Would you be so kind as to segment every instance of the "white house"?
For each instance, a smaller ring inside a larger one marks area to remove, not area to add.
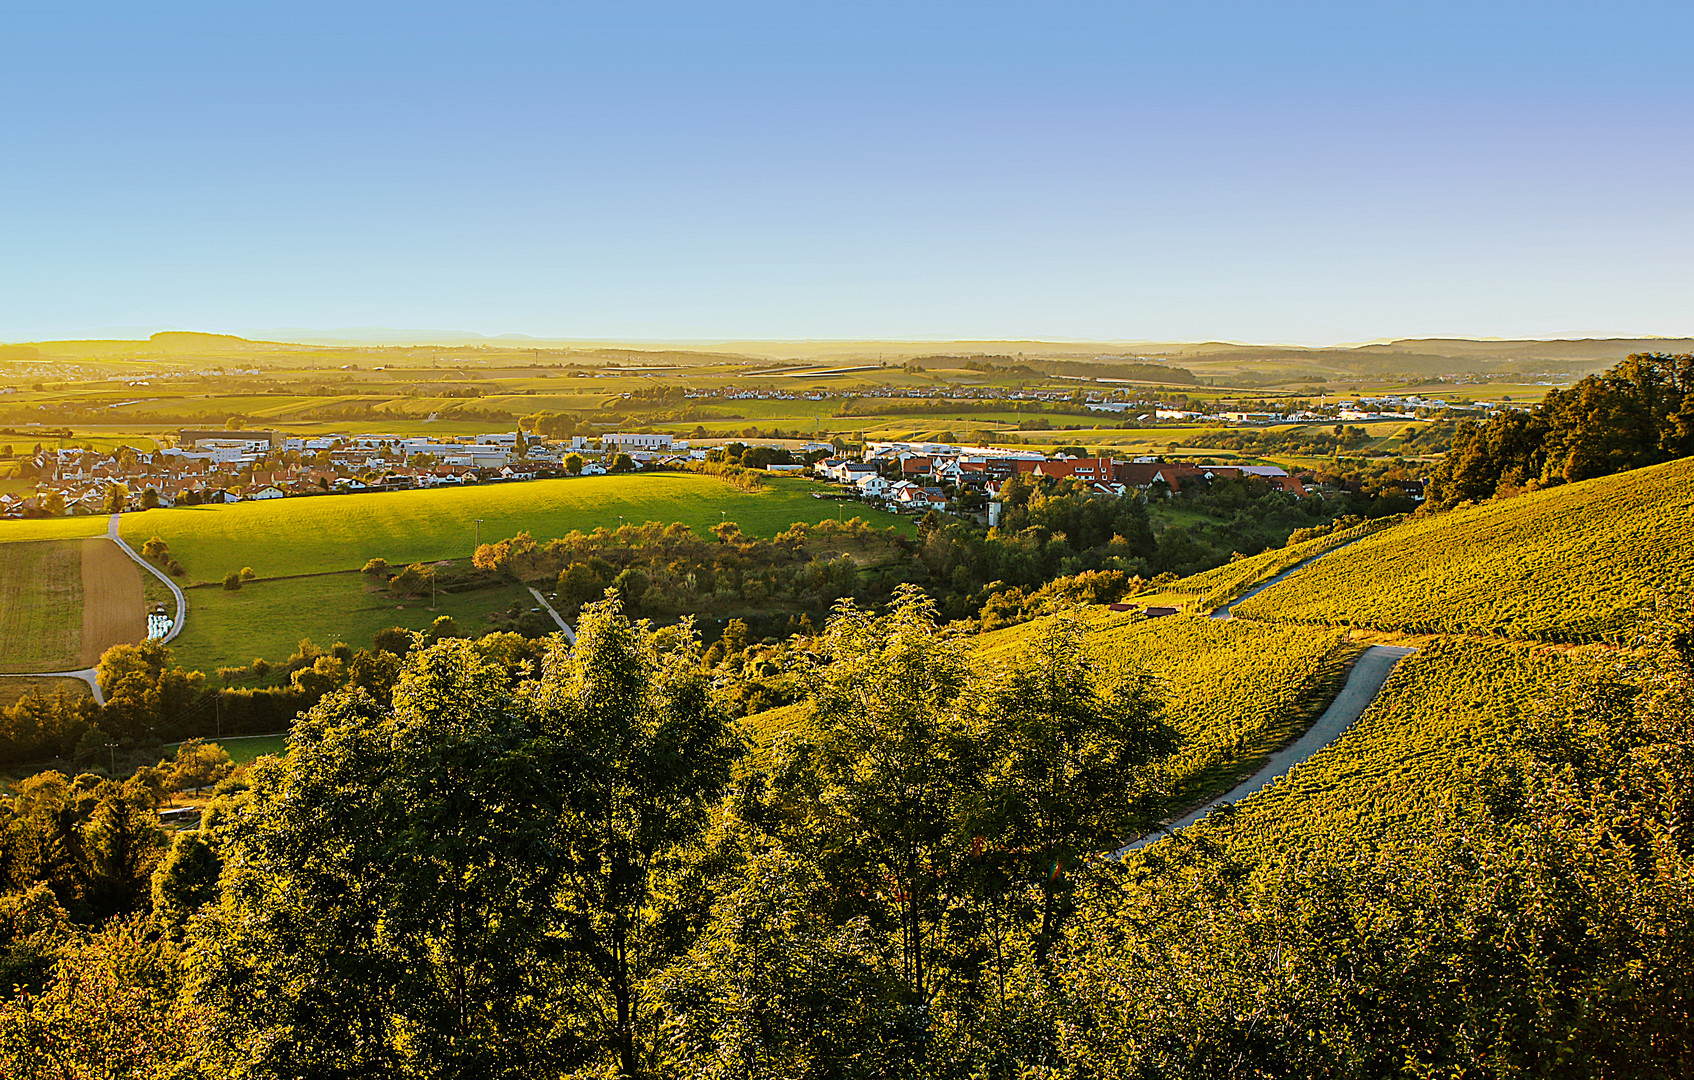
[[[602,436],[602,444],[609,449],[615,447],[626,450],[635,449],[653,451],[668,451],[672,449],[673,437],[668,434],[642,433],[610,433]]]

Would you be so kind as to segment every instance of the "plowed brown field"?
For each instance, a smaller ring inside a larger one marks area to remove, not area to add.
[[[146,635],[146,618],[141,567],[115,544],[106,538],[82,540],[82,599],[81,666],[94,666],[105,650],[115,644],[140,642]]]

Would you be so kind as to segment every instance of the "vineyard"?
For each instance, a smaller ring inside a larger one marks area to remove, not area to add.
[[[1627,628],[1659,598],[1694,591],[1694,460],[1684,460],[1419,519],[1362,541],[1236,607],[1237,615],[1270,621],[1353,626],[1426,633],[1463,633],[1567,643],[1601,641]]]
[[[1158,679],[1167,707],[1166,717],[1179,734],[1180,748],[1162,764],[1172,792],[1171,811],[1195,803],[1250,774],[1262,759],[1300,734],[1333,698],[1344,678],[1346,662],[1359,652],[1331,631],[1297,626],[1282,627],[1182,616],[1147,621],[1096,609],[1089,616],[1089,646],[1102,661],[1139,666]],[[754,715],[744,721],[755,747],[765,747],[806,724],[806,706],[793,705]],[[1029,639],[1044,633],[1048,618],[981,636],[977,645],[978,656],[987,663],[1010,660]]]
[[[1476,781],[1495,769],[1511,767],[1518,737],[1539,699],[1570,674],[1576,661],[1535,644],[1439,639],[1400,663],[1380,696],[1346,734],[1267,791],[1239,804],[1231,814],[1215,815],[1197,828],[1258,856],[1329,842],[1356,843],[1423,834],[1449,811],[1475,796]]]
[[[1241,558],[1165,586],[1163,592],[1196,597],[1181,606],[1199,613],[1209,613],[1306,560],[1380,531],[1400,520],[1396,517],[1373,520],[1323,536]]]

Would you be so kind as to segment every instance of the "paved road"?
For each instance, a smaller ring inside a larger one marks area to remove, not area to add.
[[[1262,768],[1250,778],[1208,804],[1127,844],[1113,853],[1115,858],[1144,846],[1199,821],[1216,807],[1237,802],[1267,788],[1340,737],[1377,697],[1393,669],[1401,659],[1413,653],[1414,649],[1391,646],[1372,646],[1365,651],[1354,664],[1341,691],[1315,724],[1295,742],[1270,757]]]
[[[1224,620],[1233,618],[1232,609],[1237,605],[1256,596],[1270,587],[1279,583],[1315,562],[1375,534],[1371,532],[1365,536],[1358,537],[1318,553],[1296,564],[1212,612],[1210,618]]]
[[[97,678],[96,668],[87,668],[71,671],[16,673],[0,673],[0,678],[69,678],[82,680],[90,686],[93,697],[97,704],[105,705],[105,700]]]
[[[537,601],[548,613],[560,628],[570,643],[574,645],[576,641],[576,635],[573,629],[552,606],[538,589],[530,586],[529,590]]]
[[[112,513],[109,518],[107,536],[147,571],[151,573],[166,585],[173,594],[176,604],[176,615],[171,628],[161,640],[167,643],[174,639],[181,631],[184,625],[188,607],[185,594],[164,572],[145,559],[125,542],[119,534],[121,515]]]

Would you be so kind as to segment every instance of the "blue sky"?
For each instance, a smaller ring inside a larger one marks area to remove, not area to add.
[[[0,2],[0,341],[139,330],[397,327],[576,338],[677,339],[920,337],[1342,341],[1426,335],[1694,334],[1694,4],[783,3],[777,4],[92,4]]]

